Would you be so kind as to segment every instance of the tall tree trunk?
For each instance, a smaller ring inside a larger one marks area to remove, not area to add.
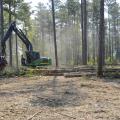
[[[95,44],[96,48],[95,46],[96,51],[95,49],[96,52],[95,54],[96,56],[96,61],[97,63],[98,52],[99,40],[99,24],[98,23],[95,25],[96,27],[95,31],[96,29],[96,34],[95,38],[96,36]]]
[[[0,0],[0,40],[4,39],[3,38],[4,34],[3,23],[4,23],[3,20],[4,22],[3,13],[3,0]],[[1,45],[1,41],[0,42],[0,54],[2,54],[2,50],[1,47],[2,49]]]
[[[120,60],[120,50],[119,43],[120,45],[119,38],[119,33],[118,28],[119,30],[118,25],[119,27],[119,22],[117,18],[116,23],[116,28],[117,26],[116,30],[117,28],[116,33],[116,50],[117,48],[116,53],[116,58],[119,63]]]
[[[114,58],[113,53],[114,55],[114,41],[113,43],[114,39],[112,35],[111,46],[111,57],[112,61]]]
[[[93,55],[92,53],[93,64],[95,64],[95,56],[96,58],[95,53],[95,45],[96,47],[95,43],[96,45],[95,40],[95,28],[93,23],[92,25],[92,51]]]
[[[82,34],[82,59],[83,65],[87,65],[87,13],[86,4],[86,0],[81,0],[81,20]]]
[[[111,28],[110,19],[109,21],[109,51],[110,63],[112,60],[112,58],[111,55],[112,57],[111,52],[111,30],[110,32]]]
[[[41,51],[43,56],[45,56],[45,38],[44,27],[42,27],[41,32],[42,44],[42,49],[41,47],[42,50]]]
[[[117,40],[117,29],[116,20],[115,17],[113,22],[114,28],[113,27],[114,32],[114,36],[113,34],[114,38],[114,46],[116,54],[115,58],[116,64],[117,62],[117,53],[118,55],[117,51],[118,53],[117,48],[117,43],[118,45]]]
[[[12,68],[12,39],[10,35],[9,40],[9,63]],[[11,1],[9,1],[9,26],[11,23]]]
[[[104,48],[105,50],[104,44],[105,34],[104,19],[104,0],[100,0],[100,19],[99,34],[99,41],[98,56],[98,64],[97,75],[98,77],[102,77],[103,75],[103,70],[104,56],[104,50],[105,52]]]
[[[54,4],[54,0],[51,0],[52,4],[52,14],[53,20],[53,24],[54,38],[54,43],[55,53],[55,57],[56,67],[58,67],[58,58],[57,51],[57,47],[56,34],[56,28],[55,17],[55,13]]]
[[[18,42],[17,35],[15,35],[16,43],[16,65],[18,71]]]
[[[15,34],[16,47],[16,63],[17,71],[19,69],[18,66],[18,43],[17,34]],[[16,5],[15,0],[14,1],[14,15],[16,12]],[[16,22],[16,15],[14,18]]]

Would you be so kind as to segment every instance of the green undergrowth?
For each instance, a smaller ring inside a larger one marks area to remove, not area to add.
[[[27,70],[22,68],[17,69],[12,67],[13,68],[10,67],[6,67],[8,68],[4,68],[6,69],[0,72],[0,77],[4,77],[2,78],[6,77],[4,78],[9,77],[7,78],[12,77],[18,76],[19,78],[20,76],[27,77],[31,77],[35,75],[41,75],[39,74],[34,72],[34,70],[32,69]]]
[[[114,72],[112,72],[104,73],[104,77],[113,78],[120,78],[120,72],[118,71]]]
[[[17,69],[13,67],[12,68],[10,67],[6,67],[4,71],[0,71],[0,77],[2,78],[6,77],[4,78],[9,77],[17,77],[15,76],[21,77],[19,76],[26,77],[39,76],[43,76],[47,74],[47,71],[42,71],[42,69],[39,69],[35,68],[37,69],[29,68],[21,68]],[[120,78],[120,74],[119,70],[116,69],[116,71],[115,69],[113,73],[112,71],[110,72],[108,71],[104,72],[104,76],[103,77],[107,78],[105,77],[112,78]],[[111,67],[109,68],[110,67],[107,68],[108,70],[111,69]],[[112,68],[114,68],[113,66]]]

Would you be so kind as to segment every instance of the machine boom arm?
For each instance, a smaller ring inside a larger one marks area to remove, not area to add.
[[[13,31],[17,34],[17,35],[22,41],[26,46],[27,50],[29,51],[33,51],[33,48],[31,43],[22,31],[21,29],[17,28],[15,20],[14,22],[12,22],[7,31],[4,37],[1,42],[2,46],[2,54],[6,54],[4,52],[6,51],[4,50],[5,44],[8,39],[11,35]]]

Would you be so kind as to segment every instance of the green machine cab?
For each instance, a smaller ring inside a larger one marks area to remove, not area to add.
[[[25,63],[26,64],[22,63],[23,66],[29,66],[33,67],[40,66],[48,66],[52,64],[52,60],[48,57],[41,57],[39,53],[39,52],[34,51],[30,52],[26,51],[26,56]],[[22,59],[21,60],[22,62]]]

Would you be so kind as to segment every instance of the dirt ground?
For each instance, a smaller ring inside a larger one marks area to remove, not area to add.
[[[65,78],[61,76],[62,77],[44,77],[36,76],[34,77],[27,78],[20,77],[5,79],[0,79],[0,120],[74,120],[72,119],[81,120],[120,120],[120,80],[115,80],[105,79],[99,80],[95,78]]]

